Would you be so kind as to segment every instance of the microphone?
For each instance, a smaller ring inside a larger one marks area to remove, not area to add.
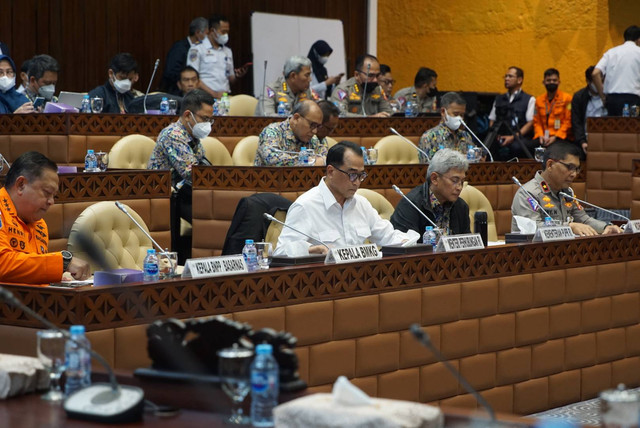
[[[267,64],[268,62],[266,58],[264,61],[263,80],[262,91],[261,98],[260,103],[261,101],[261,108],[263,115],[263,116],[267,116],[266,112],[264,109],[265,92],[266,88],[266,84]]]
[[[115,201],[116,206],[132,220],[135,224],[152,242],[160,251],[161,254],[165,254],[167,253],[166,249],[163,249],[151,236],[136,220],[128,211],[126,207],[121,203],[119,201]]]
[[[574,196],[561,191],[559,195],[564,197],[567,198],[575,200],[586,205],[603,211],[621,218],[629,222],[631,221],[631,219],[613,211],[606,209],[596,205],[577,198]]]
[[[67,339],[86,351],[106,369],[109,377],[109,383],[96,383],[74,393],[65,400],[64,407],[70,417],[82,419],[96,420],[100,422],[134,422],[142,419],[143,403],[144,392],[140,388],[132,386],[123,386],[119,385],[112,369],[102,356],[82,343],[72,338],[70,332],[60,328],[38,314],[19,300],[7,289],[0,287],[0,299],[17,308],[41,323],[49,329],[59,332]]]
[[[465,389],[469,393],[475,397],[478,402],[488,413],[492,422],[496,421],[495,413],[493,409],[489,404],[468,382],[459,371],[454,368],[451,364],[432,343],[427,332],[422,329],[418,324],[412,324],[409,329],[418,342],[419,342],[433,353],[436,358],[447,368]]]
[[[144,114],[147,114],[146,102],[148,94],[149,94],[150,88],[159,65],[159,57],[155,62],[154,67],[150,81],[146,92],[144,98],[143,102]]]
[[[430,158],[427,153],[418,147],[412,142],[398,132],[392,127],[388,128],[390,129],[392,133],[398,136],[404,141],[409,144],[415,149],[426,157],[428,163],[430,162]]]
[[[401,189],[394,184],[392,186],[393,190],[397,192],[399,194],[417,210],[435,229],[439,229],[439,227],[421,210],[407,197],[404,194]]]
[[[0,155],[0,173],[3,169],[5,164],[9,169],[11,166],[6,159],[1,153]]]
[[[289,228],[302,235],[323,246],[327,248],[328,252],[331,249],[323,242],[297,229],[277,219],[271,215],[267,213],[263,213],[263,217],[271,221],[274,221],[280,224],[285,227]]]
[[[367,65],[367,70],[365,83],[363,89],[363,93],[362,97],[361,106],[362,112],[364,116],[367,116],[364,105],[365,103],[366,90],[368,82],[370,71],[371,64],[370,61]]]
[[[467,125],[463,119],[462,120],[462,117],[460,118],[461,122],[464,126],[488,153],[491,162],[494,162],[494,159],[489,149],[488,148],[475,134]]]
[[[527,191],[517,178],[514,176],[512,176],[512,181],[517,185],[529,196],[528,199],[533,208],[533,206],[535,206],[534,211],[537,211],[537,208],[541,208],[539,209],[544,213],[546,217],[551,217],[548,212],[544,209],[531,193]]]

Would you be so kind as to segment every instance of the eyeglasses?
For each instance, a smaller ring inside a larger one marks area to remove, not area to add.
[[[577,166],[573,164],[567,163],[564,162],[559,160],[554,160],[557,162],[565,166],[569,172],[574,172],[578,175],[581,171],[581,166]]]
[[[15,76],[15,72],[11,69],[8,69],[4,70],[0,70],[0,77],[2,77],[6,75],[8,77],[13,77]]]
[[[389,80],[383,79],[379,79],[378,82],[385,85],[394,84],[396,83],[396,80],[390,79]]]
[[[213,117],[209,117],[203,116],[197,113],[194,113],[195,116],[202,120],[202,122],[208,122],[212,124],[214,124],[215,118]]]
[[[328,127],[327,124],[323,124],[318,127],[318,130],[322,129],[326,130],[329,134],[333,133],[338,126],[339,125],[337,125],[333,127]]]
[[[377,79],[380,77],[381,73],[369,73],[368,75],[369,79]],[[367,75],[367,72],[364,72],[360,70],[355,70],[362,74]]]
[[[334,165],[332,165],[335,169],[343,173],[348,176],[348,177],[351,182],[355,182],[359,178],[361,183],[362,182],[368,177],[368,175],[366,171],[358,172],[347,172],[341,169]]]
[[[313,130],[317,131],[322,125],[322,124],[314,122],[308,119],[304,116],[300,115],[300,117],[304,118],[308,123],[312,132]]]
[[[509,78],[515,78],[518,76],[511,74],[505,74],[504,78],[506,79]]]
[[[463,187],[463,184],[466,179],[466,177],[461,178],[459,177],[451,177],[441,174],[439,174],[440,176],[445,178],[450,181],[453,185],[455,187]]]

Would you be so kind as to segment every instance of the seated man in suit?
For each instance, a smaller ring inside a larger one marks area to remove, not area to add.
[[[415,205],[437,225],[444,235],[471,233],[470,227],[469,208],[466,202],[459,198],[468,168],[468,162],[463,154],[450,149],[440,149],[432,158],[428,168],[426,182],[412,189],[407,196]],[[432,225],[420,213],[403,198],[398,204],[390,220],[393,226],[397,229],[403,231],[411,229],[423,235],[426,227]]]
[[[137,91],[132,89],[133,84],[135,84],[139,78],[138,71],[138,64],[131,54],[127,53],[119,53],[112,58],[108,70],[108,81],[103,85],[95,88],[89,92],[90,98],[101,97],[104,101],[102,113],[127,113],[131,101],[138,96],[144,95]]]
[[[394,229],[389,221],[382,219],[366,198],[355,193],[367,176],[364,167],[363,154],[360,147],[352,142],[344,141],[335,145],[328,151],[326,173],[318,185],[297,198],[288,211],[285,223],[311,236],[325,244],[320,245],[291,229],[284,226],[279,237],[275,252],[276,255],[290,255],[299,254],[306,250],[310,253],[327,253],[327,246],[362,245],[367,239],[373,243],[380,245],[400,244],[412,239],[417,239],[417,234],[412,231],[405,233]]]
[[[37,97],[43,97],[46,101],[50,101],[55,103],[59,101],[54,95],[60,69],[57,59],[45,54],[33,56],[29,63],[28,74],[28,82],[24,93],[30,101],[34,102]],[[44,108],[43,104],[39,109],[41,112]]]
[[[588,215],[577,201],[559,195],[560,191],[572,195],[574,191],[569,187],[580,171],[580,148],[570,143],[557,141],[546,148],[543,159],[543,170],[536,173],[535,177],[523,186],[533,198],[521,188],[515,194],[511,208],[512,216],[521,216],[536,221],[538,226],[543,226],[546,214],[538,207],[541,206],[554,220],[568,224],[576,235],[589,236],[600,234],[620,233],[623,231],[619,227],[593,218]],[[520,232],[515,218],[512,218],[511,232]]]
[[[61,281],[64,272],[69,272],[75,280],[85,280],[90,274],[90,268],[88,263],[75,257],[68,251],[48,253],[48,229],[43,217],[54,202],[54,198],[58,190],[58,177],[56,164],[38,152],[27,152],[16,158],[7,174],[4,187],[0,189],[0,282],[9,282],[35,284],[45,284]]]

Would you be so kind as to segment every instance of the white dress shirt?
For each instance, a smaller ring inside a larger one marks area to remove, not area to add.
[[[600,60],[595,67],[601,71],[605,77],[604,84],[604,94],[634,94],[640,96],[640,47],[632,41],[626,41],[626,42],[607,51]]]
[[[367,239],[378,245],[387,245],[400,244],[405,240],[412,239],[415,233],[405,233],[395,230],[389,221],[382,219],[366,198],[356,194],[345,201],[344,206],[340,205],[327,186],[324,177],[318,185],[300,196],[291,206],[288,211],[285,223],[321,241],[330,247],[336,247],[363,244]],[[310,246],[319,244],[310,240],[304,236],[284,226],[273,255],[299,255],[301,248],[306,248],[307,253]]]
[[[187,64],[198,71],[200,80],[211,89],[215,91],[230,93],[230,85],[229,80],[230,76],[235,76],[233,61],[232,51],[225,46],[219,46],[219,48],[214,48],[208,38],[205,38],[202,43],[193,46],[189,49],[187,57]]]

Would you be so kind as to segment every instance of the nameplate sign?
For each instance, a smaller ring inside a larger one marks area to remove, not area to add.
[[[349,246],[333,248],[327,253],[325,260],[325,264],[336,263],[338,264],[343,263],[349,263],[358,261],[373,260],[382,258],[382,252],[380,252],[375,244],[365,244],[367,245]]]
[[[436,252],[452,252],[472,250],[481,249],[485,248],[480,234],[462,234],[460,235],[456,235],[442,236],[439,241],[436,248]]]
[[[539,227],[534,235],[533,242],[549,242],[566,240],[575,239],[575,235],[569,226],[550,226],[548,227]]]
[[[640,231],[640,220],[631,220],[625,225],[624,229],[624,233],[639,233]]]
[[[240,273],[244,273],[249,272],[243,255],[232,255],[230,256],[213,257],[190,259],[187,260],[181,277],[201,278]]]

